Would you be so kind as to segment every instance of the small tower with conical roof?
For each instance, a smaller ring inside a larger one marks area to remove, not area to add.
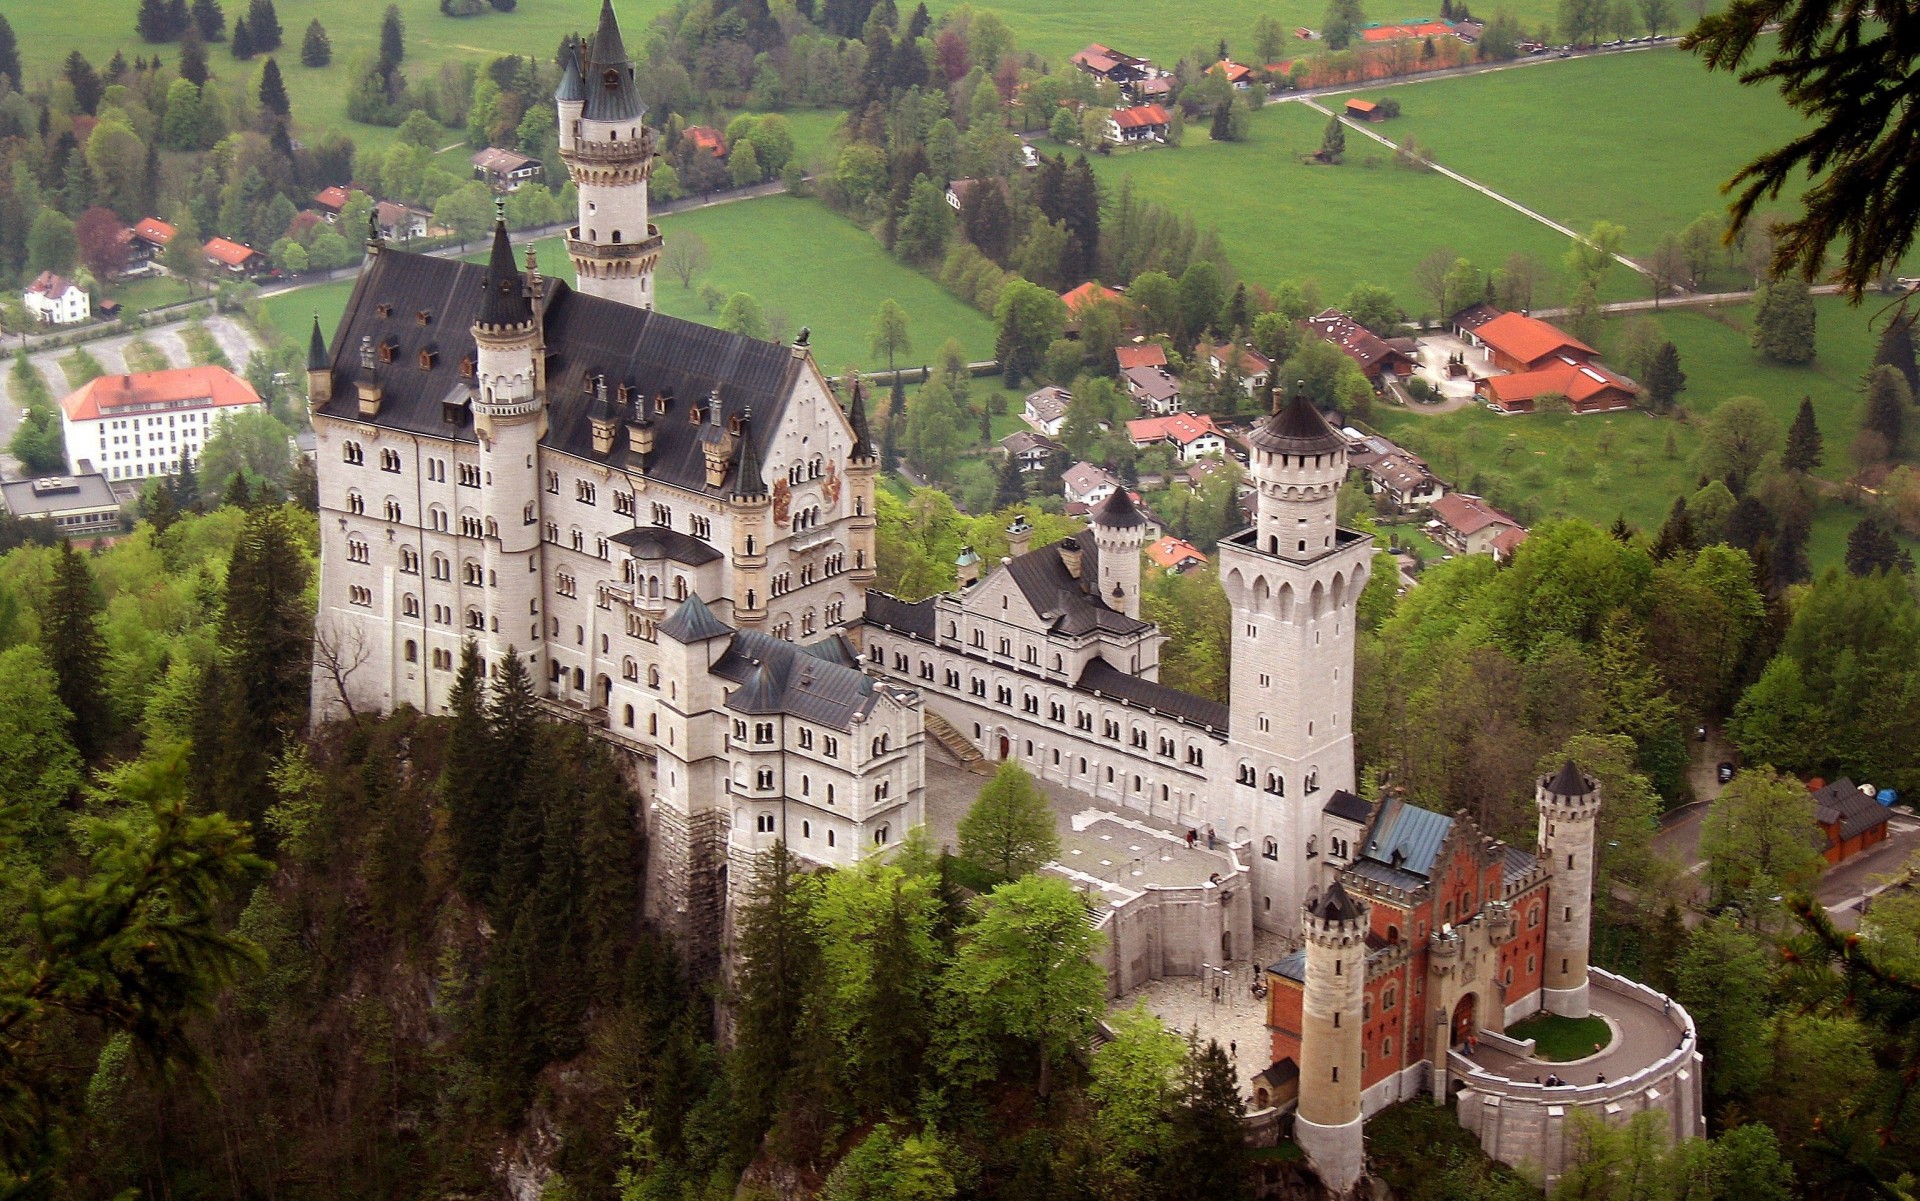
[[[1348,1193],[1364,1171],[1362,1088],[1363,1008],[1366,968],[1366,938],[1370,914],[1366,900],[1349,894],[1337,879],[1319,896],[1309,898],[1301,907],[1306,956],[1295,1138],[1325,1185],[1338,1197]]]
[[[865,384],[855,378],[847,417],[855,439],[847,458],[846,483],[850,513],[846,536],[852,555],[850,582],[855,588],[864,590],[877,579],[875,491],[880,464],[878,448],[870,432],[865,403]]]
[[[1551,877],[1545,937],[1542,1007],[1555,1014],[1575,1018],[1589,1016],[1588,977],[1596,826],[1601,800],[1599,782],[1567,760],[1557,774],[1537,780],[1536,799],[1539,815],[1538,853]]]
[[[1102,599],[1111,607],[1137,619],[1140,615],[1141,555],[1147,529],[1146,520],[1123,486],[1114,490],[1090,515],[1091,532],[1098,551],[1099,588]]]
[[[771,497],[753,428],[751,408],[742,411],[740,420],[738,462],[730,492],[733,515],[734,621],[742,628],[763,626],[768,617],[768,545],[772,536]]]
[[[559,123],[559,153],[578,189],[578,224],[568,230],[567,244],[580,292],[644,308],[653,308],[653,278],[664,241],[649,219],[649,182],[656,156],[655,134],[645,123],[646,109],[638,94],[636,70],[626,50],[610,0],[603,0],[598,28],[590,42],[570,41],[563,55],[561,80],[554,94]]]
[[[310,410],[317,409],[331,400],[332,385],[331,364],[316,311],[313,317],[307,359]]]
[[[488,586],[469,591],[464,608],[479,608],[485,616],[485,632],[475,631],[490,662],[497,662],[511,644],[525,655],[535,681],[546,679],[544,641],[539,602],[543,568],[537,508],[538,447],[546,427],[544,387],[539,368],[541,333],[527,282],[517,267],[502,215],[497,217],[482,302],[471,331],[476,343],[476,389],[472,405],[483,487],[478,495],[483,523],[479,556]]]

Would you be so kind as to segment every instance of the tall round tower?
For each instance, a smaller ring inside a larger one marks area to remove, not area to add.
[[[1302,921],[1306,955],[1298,1100],[1294,1136],[1324,1183],[1335,1195],[1345,1195],[1363,1173],[1362,1047],[1366,941],[1370,909],[1364,899],[1350,895],[1336,879],[1323,894],[1305,901]]]
[[[1098,551],[1099,588],[1102,599],[1113,608],[1136,620],[1140,615],[1141,555],[1146,533],[1146,522],[1125,487],[1117,488],[1090,514],[1091,530]]]
[[[1601,804],[1600,785],[1568,759],[1557,774],[1537,781],[1536,798],[1539,814],[1539,854],[1547,864],[1551,878],[1545,938],[1542,1006],[1552,1013],[1575,1018],[1589,1016],[1588,976],[1596,821]]]
[[[880,464],[877,447],[871,435],[865,409],[864,384],[857,378],[853,381],[848,418],[854,437],[854,443],[850,449],[846,474],[852,515],[847,536],[853,555],[851,583],[861,591],[872,585],[877,576],[876,541],[877,513],[875,503],[875,486]]]
[[[637,90],[636,71],[626,52],[610,0],[603,0],[598,29],[592,40],[581,45],[576,55],[571,43],[562,60],[562,78],[555,95],[560,130],[559,151],[578,190],[578,223],[568,231],[568,248],[580,292],[644,308],[653,307],[653,276],[664,244],[658,229],[649,222],[649,181],[655,160],[655,134],[645,123],[645,108]]]
[[[517,270],[503,219],[497,220],[485,282],[486,294],[471,331],[476,341],[476,386],[473,409],[483,487],[479,490],[483,579],[476,588],[463,578],[463,609],[479,609],[485,617],[485,632],[474,631],[491,662],[498,662],[510,645],[529,660],[534,680],[542,680],[539,600],[543,581],[538,501],[538,445],[546,429],[545,388],[540,367],[540,329],[528,280]]]

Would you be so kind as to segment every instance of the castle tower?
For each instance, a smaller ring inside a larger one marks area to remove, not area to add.
[[[472,404],[483,486],[479,492],[482,526],[480,562],[485,576],[478,585],[462,576],[462,612],[478,607],[485,616],[485,632],[475,631],[490,663],[498,663],[510,645],[527,659],[534,680],[546,679],[540,652],[542,616],[538,611],[543,569],[538,509],[537,448],[546,428],[545,387],[540,368],[541,331],[530,287],[516,266],[502,217],[497,222],[485,281],[486,295],[472,329],[476,344],[476,390]]]
[[[1551,873],[1545,942],[1542,1005],[1551,1013],[1574,1018],[1589,1016],[1588,974],[1595,846],[1595,827],[1601,801],[1599,783],[1568,760],[1555,776],[1537,781],[1536,800],[1539,811],[1539,855]]]
[[[310,409],[317,409],[330,401],[332,385],[331,366],[324,338],[316,312],[313,319],[307,358],[307,367]]]
[[[863,593],[877,577],[875,487],[880,465],[878,451],[870,432],[864,401],[865,385],[857,379],[853,383],[848,419],[854,435],[854,443],[850,450],[846,476],[852,517],[848,523],[846,537],[852,556],[850,583]],[[808,333],[804,329],[796,346],[804,349]]]
[[[1301,908],[1306,957],[1302,1018],[1298,1108],[1295,1119],[1295,1138],[1326,1186],[1336,1195],[1345,1195],[1363,1173],[1362,1047],[1366,941],[1370,909],[1364,899],[1350,895],[1336,879],[1322,896],[1309,899]]]
[[[771,498],[753,436],[751,408],[741,413],[739,461],[730,495],[734,518],[734,619],[740,628],[763,627],[768,616],[767,549],[771,536]]]
[[[576,270],[578,291],[643,308],[653,306],[653,275],[664,243],[656,227],[649,223],[649,182],[655,159],[655,134],[645,123],[645,107],[638,94],[635,69],[625,49],[610,0],[603,0],[598,30],[591,41],[577,46],[570,40],[562,62],[562,78],[555,94],[560,130],[559,152],[578,190],[578,223],[568,231],[568,252]]]
[[[1146,521],[1123,486],[1114,490],[1090,515],[1092,535],[1099,552],[1099,587],[1102,598],[1112,607],[1135,619],[1140,616],[1140,595],[1141,555],[1146,533]]]
[[[1255,920],[1268,929],[1282,927],[1315,883],[1305,843],[1320,827],[1320,810],[1337,790],[1356,787],[1350,725],[1356,608],[1374,555],[1370,538],[1336,526],[1337,492],[1347,469],[1345,441],[1303,395],[1298,395],[1252,433],[1250,471],[1257,497],[1253,525],[1219,542],[1220,576],[1234,614],[1231,629],[1229,767],[1215,775],[1208,819],[1254,845]],[[1269,837],[1277,844],[1271,857],[1263,850]]]
[[[656,758],[647,813],[650,870],[660,871],[659,883],[646,891],[647,915],[677,937],[695,971],[710,971],[717,965],[727,884],[728,806],[734,800],[728,780],[728,720],[715,720],[726,700],[726,685],[710,668],[727,651],[733,632],[696,593],[681,602],[658,628],[657,654],[669,689],[657,701],[659,732],[653,739]]]

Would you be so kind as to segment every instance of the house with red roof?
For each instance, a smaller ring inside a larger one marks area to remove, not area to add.
[[[1511,312],[1500,312],[1464,333],[1472,344],[1482,349],[1485,360],[1499,370],[1517,373],[1535,370],[1561,358],[1571,358],[1582,362],[1598,357],[1598,352],[1552,324],[1530,316]]]
[[[69,467],[78,474],[95,469],[111,479],[134,479],[178,473],[182,456],[198,457],[215,427],[237,412],[259,411],[263,402],[247,382],[219,366],[199,366],[144,373],[100,376],[61,400],[62,420]]]
[[[1231,364],[1236,369],[1245,393],[1251,398],[1268,383],[1272,372],[1272,362],[1249,346],[1215,345],[1203,343],[1196,347],[1196,353],[1207,365],[1210,376],[1216,381],[1225,378]]]
[[[1335,346],[1353,360],[1376,389],[1382,388],[1387,377],[1404,378],[1412,374],[1418,363],[1412,339],[1383,339],[1339,310],[1330,308],[1300,323],[1306,331]]]
[[[1208,415],[1185,412],[1177,412],[1164,416],[1138,419],[1127,422],[1129,437],[1134,446],[1141,448],[1162,444],[1174,446],[1182,463],[1191,463],[1210,456],[1223,456],[1227,450],[1227,436]]]
[[[1115,351],[1117,369],[1123,372],[1131,368],[1142,367],[1166,367],[1168,363],[1165,348],[1158,343],[1144,342],[1132,345],[1116,346]]]
[[[205,243],[203,249],[209,264],[238,276],[244,276],[264,269],[269,265],[266,256],[248,246],[216,236]]]
[[[1377,103],[1356,97],[1348,99],[1344,106],[1344,115],[1350,118],[1371,122],[1381,119],[1383,115]]]
[[[1496,540],[1512,532],[1517,532],[1524,539],[1524,528],[1519,522],[1491,506],[1482,498],[1462,493],[1449,493],[1433,501],[1429,508],[1432,517],[1428,524],[1429,532],[1455,554],[1496,554]],[[1508,547],[1517,546],[1519,539],[1508,537]]]
[[[681,138],[685,140],[697,151],[705,151],[716,159],[724,159],[728,153],[724,137],[721,131],[715,128],[702,125],[688,127],[682,131]]]
[[[1107,119],[1105,135],[1107,141],[1117,145],[1130,145],[1148,143],[1164,143],[1167,139],[1171,122],[1169,111],[1158,103],[1149,103],[1128,108],[1114,110]]]
[[[147,264],[159,257],[175,236],[175,229],[171,224],[152,217],[146,217],[137,222],[132,229],[132,239],[129,245],[132,263]]]
[[[1223,75],[1234,88],[1243,90],[1251,86],[1252,78],[1252,68],[1223,59],[1208,69],[1210,73],[1217,72]]]
[[[1062,294],[1061,298],[1067,309],[1070,319],[1077,316],[1080,310],[1090,304],[1100,300],[1124,302],[1124,295],[1115,289],[1101,285],[1097,280],[1090,280]]]
[[[1633,381],[1610,370],[1597,362],[1578,360],[1569,356],[1553,360],[1536,370],[1513,374],[1490,376],[1478,381],[1477,389],[1494,411],[1511,414],[1535,412],[1542,397],[1553,395],[1566,397],[1570,410],[1577,414],[1616,411],[1632,407],[1639,391]]]
[[[332,185],[322,189],[312,197],[312,207],[321,213],[328,223],[335,223],[350,199],[350,189],[343,185]]]
[[[1143,549],[1150,562],[1168,574],[1184,574],[1204,567],[1208,561],[1206,555],[1187,541],[1169,535],[1156,540]]]

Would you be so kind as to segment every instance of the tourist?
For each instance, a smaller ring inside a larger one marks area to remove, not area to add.
[[[1229,1048],[1230,1052],[1230,1057],[1237,1062],[1237,1040],[1230,1040]]]
[[[1194,849],[1197,839],[1197,831],[1190,828],[1186,833],[1186,841],[1189,849]]]
[[[1209,824],[1206,830],[1206,836],[1207,844],[1210,850],[1216,849],[1216,836],[1214,828]]]
[[[1604,1073],[1598,1073],[1596,1080],[1596,1084],[1606,1084],[1606,1078]]]

